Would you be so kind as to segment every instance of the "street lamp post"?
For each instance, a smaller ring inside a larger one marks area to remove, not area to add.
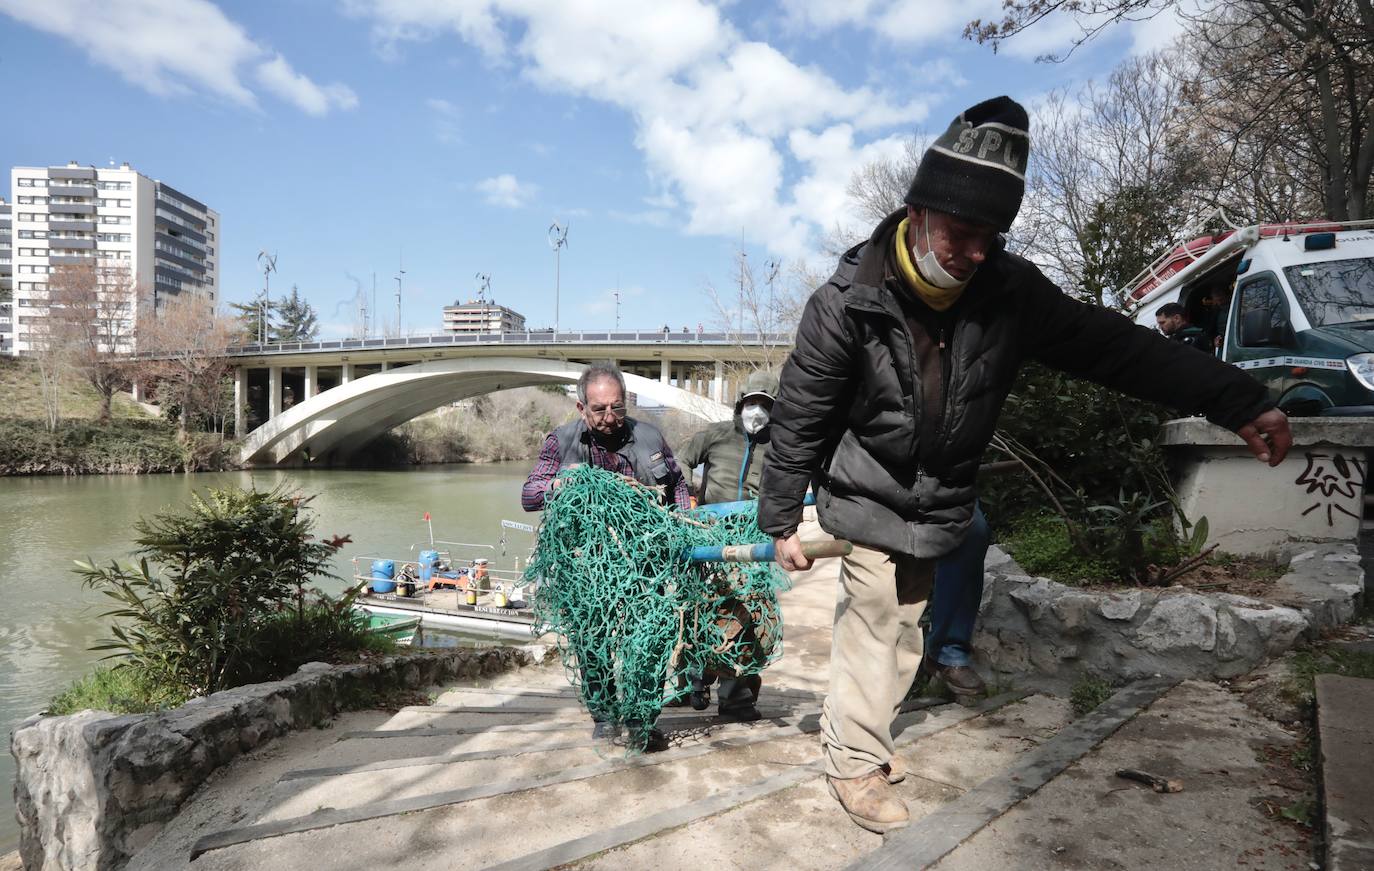
[[[556,262],[555,311],[554,339],[556,342],[560,324],[560,312],[559,308],[561,284],[561,250],[568,245],[567,238],[569,225],[561,225],[555,221],[550,227],[548,233],[549,243],[555,252]]]
[[[264,275],[264,284],[262,296],[259,302],[258,311],[259,322],[258,327],[259,336],[258,344],[265,344],[266,334],[267,313],[270,299],[269,292],[269,279],[270,273],[276,271],[276,263],[277,257],[275,253],[270,255],[264,250],[260,250],[257,258],[263,269]]]

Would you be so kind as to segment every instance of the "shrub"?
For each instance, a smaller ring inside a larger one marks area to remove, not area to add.
[[[313,521],[304,512],[308,501],[278,489],[267,493],[230,488],[194,495],[185,513],[166,512],[136,524],[139,564],[96,566],[91,562],[77,563],[77,572],[88,586],[100,589],[119,604],[104,616],[116,617],[110,637],[93,649],[112,650],[165,685],[192,695],[216,692],[252,670],[250,663],[264,622],[280,618],[284,610],[303,628],[305,624],[307,585],[312,577],[324,574],[330,557],[344,539],[329,543],[314,541],[310,533]],[[352,602],[346,597],[338,605],[346,609]]]

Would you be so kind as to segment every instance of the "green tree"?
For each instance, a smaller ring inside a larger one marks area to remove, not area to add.
[[[230,303],[232,314],[238,326],[237,332],[239,340],[245,343],[255,343],[272,340],[275,328],[272,320],[276,307],[275,303],[260,298],[251,302],[243,303]]]
[[[297,287],[293,285],[290,295],[282,297],[275,305],[278,318],[277,324],[271,328],[272,341],[280,343],[312,341],[318,334],[317,312],[299,293]]]

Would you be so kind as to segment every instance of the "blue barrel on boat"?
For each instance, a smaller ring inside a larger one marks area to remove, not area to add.
[[[377,559],[372,562],[371,569],[372,582],[371,587],[374,592],[381,593],[389,593],[395,590],[394,578],[395,574],[395,564],[393,560],[387,559]]]
[[[418,579],[422,582],[427,582],[432,579],[434,565],[439,560],[439,553],[435,550],[422,550],[418,556]]]

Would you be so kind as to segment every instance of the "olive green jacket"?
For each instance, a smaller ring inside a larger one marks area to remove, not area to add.
[[[737,413],[733,420],[714,423],[694,435],[683,450],[677,453],[677,460],[687,478],[689,489],[701,505],[757,498],[761,471],[769,440],[769,426],[750,437],[744,432],[740,418]],[[705,464],[702,475],[696,475],[696,467]]]

